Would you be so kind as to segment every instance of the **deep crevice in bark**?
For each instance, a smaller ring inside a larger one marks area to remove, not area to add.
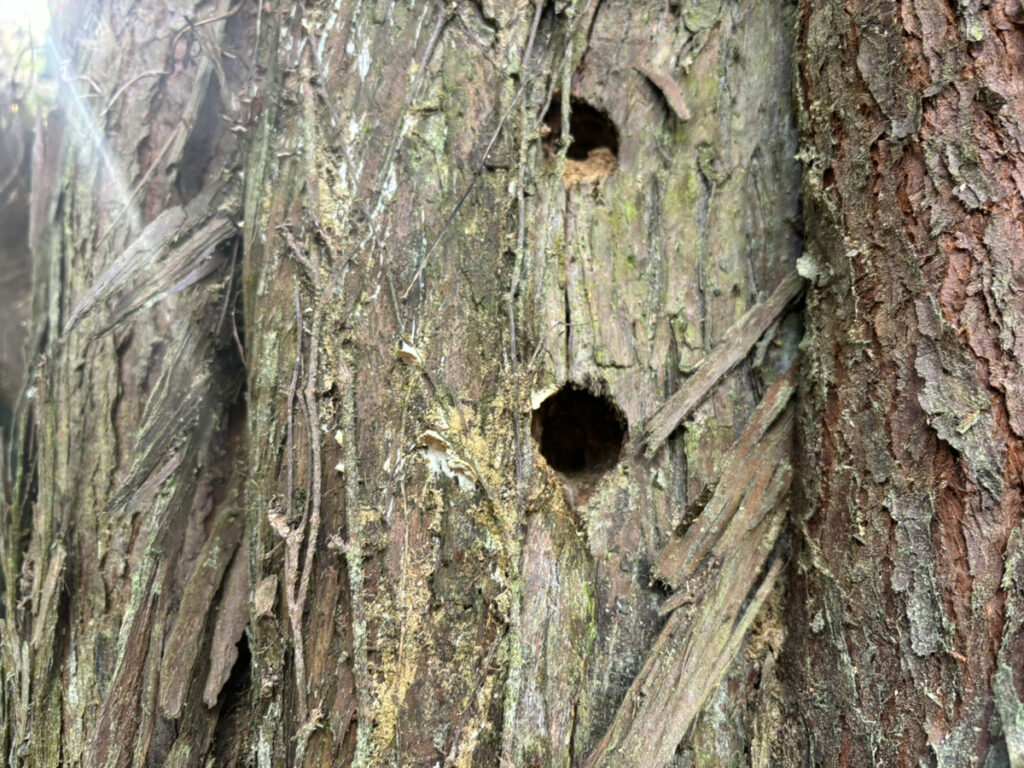
[[[197,114],[195,124],[181,154],[181,159],[177,167],[176,185],[183,204],[188,203],[203,189],[210,169],[218,152],[220,136],[223,131],[223,125],[220,115],[221,92],[217,79],[211,78],[202,104]]]
[[[233,766],[239,764],[244,751],[245,724],[249,714],[249,704],[248,699],[251,683],[251,653],[249,647],[247,634],[243,633],[237,644],[238,656],[232,668],[229,678],[221,692],[220,715],[212,738],[214,763],[220,766]]]

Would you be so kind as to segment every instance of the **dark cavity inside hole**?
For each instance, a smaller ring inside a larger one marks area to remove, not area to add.
[[[593,149],[606,148],[617,158],[619,149],[619,137],[616,127],[606,113],[597,109],[581,99],[573,97],[570,101],[569,127],[571,136],[571,142],[567,151],[567,158],[574,160],[586,160]],[[561,112],[562,102],[560,94],[556,92],[552,98],[550,106],[544,116],[543,121],[548,131],[544,140],[544,144],[549,153],[553,154],[557,148],[557,142],[561,138],[562,120]]]
[[[533,412],[531,430],[542,454],[552,468],[568,476],[579,476],[604,472],[614,467],[618,461],[628,430],[626,416],[611,398],[594,394],[580,385],[569,383],[548,398]]]

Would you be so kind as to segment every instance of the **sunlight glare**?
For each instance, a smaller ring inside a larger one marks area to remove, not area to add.
[[[43,0],[0,0],[0,27],[26,28],[35,40],[41,40],[48,28],[50,20],[47,5]]]

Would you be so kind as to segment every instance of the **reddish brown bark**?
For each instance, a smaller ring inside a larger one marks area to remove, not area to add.
[[[810,628],[796,635],[787,661],[795,704],[801,709],[809,759],[821,765],[996,765],[1019,758],[1022,650],[1021,456],[1024,433],[1024,347],[1016,329],[1024,327],[1024,225],[1021,64],[1022,29],[1013,4],[907,2],[803,3],[800,16],[799,107],[803,122],[807,245],[804,267],[817,281],[809,295],[802,439],[801,553],[795,577],[791,624]]]

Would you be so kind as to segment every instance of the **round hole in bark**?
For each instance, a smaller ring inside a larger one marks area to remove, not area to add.
[[[552,468],[570,477],[598,474],[607,471],[616,465],[628,432],[628,425],[624,413],[611,398],[593,393],[586,387],[570,382],[542,402],[532,415],[531,431],[541,453]]]
[[[582,99],[573,97],[569,101],[570,106],[569,127],[571,142],[567,150],[567,159],[577,161],[586,161],[595,150],[605,150],[613,159],[617,158],[619,149],[619,136],[616,127],[606,113],[594,107]],[[556,143],[561,136],[562,124],[562,97],[557,91],[552,97],[550,106],[544,116],[543,121],[547,131],[544,141],[545,146],[549,153],[553,154]]]

